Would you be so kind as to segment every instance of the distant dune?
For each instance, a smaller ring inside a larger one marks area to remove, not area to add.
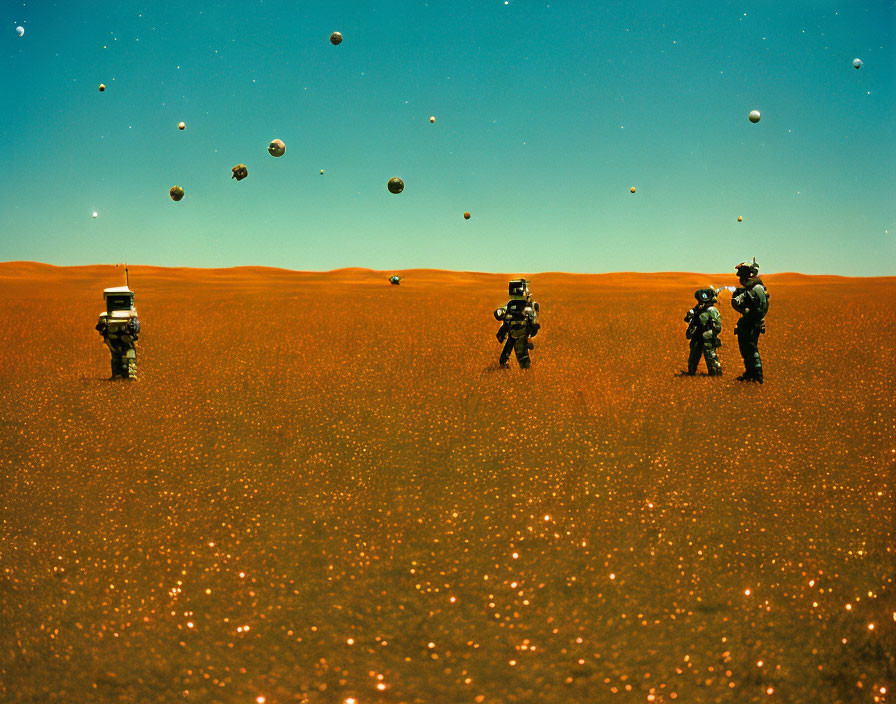
[[[324,271],[302,271],[260,266],[247,266],[219,268],[161,267],[134,264],[127,267],[134,276],[146,276],[153,280],[176,280],[195,283],[281,281],[360,283],[380,283],[393,273],[403,277],[402,286],[424,283],[477,283],[525,276],[530,279],[553,283],[600,284],[629,287],[646,283],[663,288],[684,285],[703,286],[711,284],[718,286],[737,284],[734,272],[707,274],[692,272],[614,272],[595,274],[568,273],[555,271],[534,273],[502,273],[424,269],[375,270],[355,267]],[[12,261],[0,263],[0,278],[86,278],[123,275],[123,265],[56,266],[37,262]],[[860,283],[870,285],[887,285],[896,281],[896,277],[847,277],[832,275],[813,275],[791,272],[762,275],[764,280],[778,284],[793,285]]]

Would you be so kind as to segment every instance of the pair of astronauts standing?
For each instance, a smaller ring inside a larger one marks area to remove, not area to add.
[[[731,305],[741,316],[735,329],[740,351],[746,371],[736,379],[740,381],[763,383],[763,372],[758,347],[759,335],[765,332],[764,319],[769,307],[769,294],[759,276],[759,267],[754,257],[752,262],[741,262],[736,268],[740,286],[733,289]],[[721,365],[715,350],[722,345],[719,337],[722,327],[720,314],[713,304],[717,302],[719,291],[712,288],[696,290],[697,305],[687,312],[684,320],[688,325],[686,336],[690,343],[687,375],[695,375],[702,354],[710,376],[722,375]]]

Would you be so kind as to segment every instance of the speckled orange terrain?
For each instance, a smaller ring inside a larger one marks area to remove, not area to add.
[[[766,384],[742,386],[728,293],[721,302],[724,377],[680,377],[688,352],[682,319],[697,287],[737,283],[732,275],[532,275],[543,324],[528,372],[498,369],[493,308],[505,302],[508,276],[408,270],[399,286],[389,286],[385,272],[354,270],[309,274],[266,269],[198,270],[131,267],[142,325],[138,382],[109,381],[109,355],[94,327],[105,287],[123,284],[123,269],[5,263],[0,268],[0,695],[5,702],[401,702],[868,702],[892,700],[896,679],[894,440],[896,280],[778,275],[765,277],[772,296],[767,333],[761,340]]]

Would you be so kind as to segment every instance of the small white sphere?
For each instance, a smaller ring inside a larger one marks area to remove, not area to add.
[[[855,58],[852,63],[852,64],[856,70],[860,69],[863,65],[863,63],[859,58]]]
[[[17,26],[15,31],[19,37],[23,36],[25,32],[24,28],[21,26]]]
[[[749,113],[748,120],[753,123],[758,123],[760,120],[760,113],[758,110],[754,110]]]
[[[98,212],[94,211],[92,214],[92,216],[94,219],[98,217]]]
[[[430,123],[434,123],[436,120],[435,116],[431,116],[429,119]]]

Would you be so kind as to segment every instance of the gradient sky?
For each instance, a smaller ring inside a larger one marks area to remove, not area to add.
[[[0,260],[32,260],[64,265],[120,262],[201,267],[264,265],[306,270],[359,266],[385,270],[421,267],[505,272],[728,271],[739,261],[756,255],[763,271],[876,275],[896,274],[896,1],[596,2],[505,0],[405,2],[228,1],[124,2],[3,3],[0,136],[7,162],[0,175]],[[287,155],[275,160],[266,150],[274,137],[286,141]],[[403,194],[391,195],[385,185],[393,175],[406,181]],[[231,166],[246,163],[248,179],[231,181]],[[179,204],[167,196],[173,184],[187,191]],[[333,47],[327,37],[338,29],[345,41]],[[763,113],[758,125],[746,120],[753,108]]]

